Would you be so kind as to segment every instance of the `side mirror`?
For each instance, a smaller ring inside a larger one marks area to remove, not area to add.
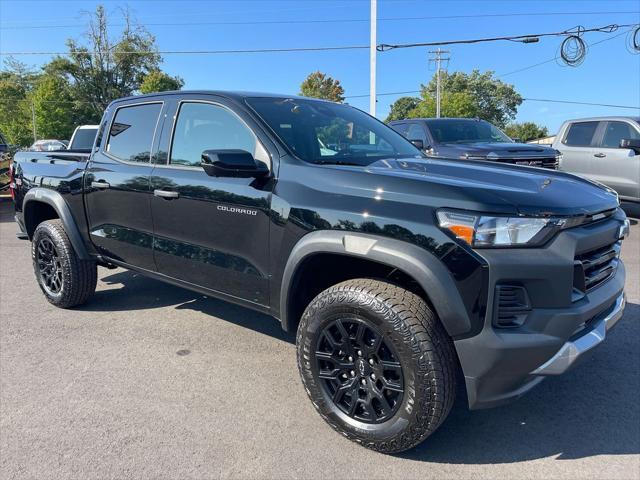
[[[262,162],[256,161],[251,153],[243,150],[229,150],[206,150],[202,153],[201,160],[202,167],[209,176],[222,177],[258,178],[268,174],[268,167]]]
[[[640,155],[640,139],[621,139],[620,141],[619,148],[628,149],[630,149],[634,151],[636,155]]]
[[[423,140],[419,139],[410,139],[410,142],[416,147],[421,150],[424,150],[424,144]]]
[[[520,138],[512,138],[513,142],[516,143],[526,143]]]

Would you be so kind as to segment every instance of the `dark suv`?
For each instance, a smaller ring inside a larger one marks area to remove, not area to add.
[[[492,161],[493,162],[557,169],[561,157],[560,152],[547,146],[515,142],[499,129],[490,123],[483,120],[463,118],[424,118],[402,120],[389,122],[390,126],[410,140],[430,157],[439,158]]]
[[[494,407],[519,397],[547,376],[561,374],[586,352],[602,342],[623,313],[625,269],[618,253],[630,227],[614,191],[566,173],[485,162],[430,160],[401,135],[363,112],[347,105],[293,96],[206,91],[165,93],[117,100],[106,109],[92,152],[18,152],[15,162],[15,205],[20,237],[30,239],[35,277],[48,301],[64,309],[89,301],[96,287],[98,266],[120,267],[269,314],[279,320],[286,331],[296,332],[298,366],[307,394],[322,417],[341,434],[370,448],[385,452],[399,452],[420,443],[444,421],[454,401],[457,382],[464,382],[470,408]]]

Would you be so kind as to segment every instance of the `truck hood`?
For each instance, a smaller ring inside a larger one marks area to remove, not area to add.
[[[429,159],[386,159],[372,163],[367,167],[367,171],[378,175],[400,177],[423,183],[426,192],[445,189],[451,194],[474,199],[478,202],[493,206],[511,207],[523,215],[548,216],[566,216],[589,215],[616,208],[619,204],[617,194],[609,188],[571,174],[546,169],[487,162]]]
[[[524,157],[528,158],[535,157],[553,157],[556,153],[554,149],[546,146],[518,143],[488,143],[479,142],[475,143],[455,144],[452,143],[438,144],[435,149],[438,155],[447,155],[457,158],[468,156],[484,157],[491,153],[498,158],[513,158]]]

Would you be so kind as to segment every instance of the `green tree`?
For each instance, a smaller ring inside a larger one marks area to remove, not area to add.
[[[40,138],[69,139],[77,123],[75,113],[73,97],[70,84],[62,77],[51,75],[42,75],[34,88],[27,97],[29,103],[34,105],[35,112],[37,136]]]
[[[106,106],[114,99],[135,94],[141,91],[152,91],[180,88],[183,83],[182,79],[164,74],[159,68],[161,58],[157,51],[154,37],[142,27],[134,23],[127,12],[123,13],[125,27],[114,39],[108,30],[107,16],[103,7],[99,5],[89,19],[89,25],[84,42],[68,39],[69,56],[56,56],[43,67],[41,72],[35,72],[23,63],[10,59],[6,60],[0,73],[0,129],[12,143],[27,146],[33,142],[32,107],[36,114],[37,137],[69,138],[71,129],[78,125],[98,122]]]
[[[409,117],[409,113],[413,110],[418,106],[420,102],[420,98],[414,97],[401,97],[394,102],[391,106],[390,111],[385,121],[385,122],[389,122],[395,120],[401,120]]]
[[[140,88],[140,92],[143,94],[166,91],[180,90],[184,84],[183,78],[177,77],[173,77],[159,70],[154,70],[145,76]]]
[[[18,84],[10,79],[5,77],[0,79],[0,130],[7,138],[8,142],[22,147],[30,145],[33,141],[33,137],[31,121],[31,113],[30,108],[26,99],[26,91]]]
[[[302,83],[300,89],[300,95],[309,97],[325,99],[336,102],[343,102],[345,98],[344,95],[344,90],[339,81],[319,71],[317,71],[308,75],[306,79]]]
[[[31,107],[27,99],[27,95],[33,87],[38,75],[24,63],[9,58],[3,62],[3,68],[0,72],[0,130],[7,138],[8,142],[22,147],[30,145],[33,141],[32,114]]]
[[[524,122],[522,123],[514,123],[510,124],[505,127],[505,133],[510,137],[514,139],[518,139],[523,142],[525,142],[548,136],[548,131],[547,127],[538,125],[533,122]]]
[[[470,73],[458,72],[450,73],[441,71],[441,90],[442,94],[441,107],[443,115],[470,116],[476,116],[504,128],[507,123],[515,118],[518,106],[522,103],[523,99],[512,85],[504,83],[493,76],[494,72],[490,71],[482,73],[476,69]],[[435,74],[430,82],[422,87],[422,100],[428,102],[436,98],[436,79]],[[454,94],[466,94],[463,96]],[[452,103],[449,109],[448,103]]]
[[[67,40],[69,57],[55,57],[45,68],[45,72],[65,76],[73,86],[75,99],[87,105],[93,121],[98,121],[107,105],[114,99],[131,95],[140,90],[145,77],[151,72],[158,70],[161,58],[157,51],[154,37],[143,27],[133,23],[128,12],[124,12],[124,29],[118,38],[113,39],[109,34],[107,15],[103,6],[99,5],[89,21],[89,29],[86,35],[88,45],[83,45],[72,39]]]
[[[466,92],[447,92],[442,94],[441,99],[441,116],[455,118],[474,118],[480,116],[479,107],[470,93]],[[435,117],[437,109],[436,100],[430,96],[426,96],[415,108],[408,112],[407,118],[426,118]]]

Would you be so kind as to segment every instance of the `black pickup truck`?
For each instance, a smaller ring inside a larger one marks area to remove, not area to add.
[[[539,167],[557,170],[563,154],[547,145],[528,144],[513,140],[498,128],[485,120],[466,118],[417,118],[388,122],[391,127],[406,137],[431,158],[441,158],[486,161]]]
[[[221,92],[174,92],[117,100],[105,111],[91,156],[31,152],[17,153],[12,172],[19,236],[30,239],[35,276],[48,301],[65,309],[88,301],[97,284],[97,266],[117,266],[270,314],[288,331],[297,331],[298,367],[307,393],[324,420],[347,437],[377,451],[398,452],[420,443],[445,420],[458,390],[465,391],[470,408],[494,407],[520,396],[549,375],[561,374],[586,352],[601,342],[623,313],[625,269],[618,252],[630,225],[613,191],[569,174],[527,167],[458,160],[429,159],[397,132],[354,107],[301,97]]]

